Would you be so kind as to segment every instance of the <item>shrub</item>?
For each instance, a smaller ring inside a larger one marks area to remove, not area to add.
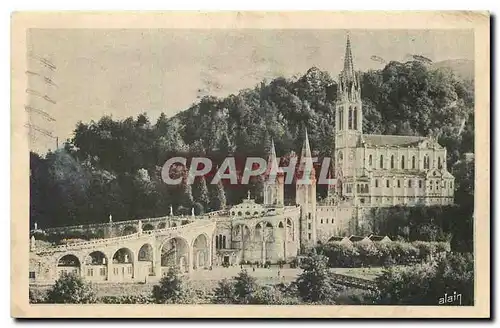
[[[301,267],[303,271],[296,280],[296,284],[299,296],[304,302],[323,302],[330,303],[333,298],[336,294],[331,276],[327,266],[328,262],[328,258],[323,255],[314,254],[302,260]]]
[[[234,284],[234,293],[235,299],[238,303],[243,304],[249,304],[250,301],[253,295],[258,288],[258,285],[255,277],[250,276],[246,270],[242,270],[234,279],[235,283]]]
[[[258,288],[252,296],[249,303],[252,304],[257,304],[280,305],[296,305],[301,303],[296,297],[292,297],[285,294],[276,286],[263,286]]]
[[[391,242],[384,242],[344,244],[337,242],[332,242],[315,247],[316,253],[322,253],[328,257],[328,265],[331,267],[351,267],[376,266],[407,265],[429,260],[439,253],[448,252],[450,248],[448,243],[442,242],[427,242],[419,241],[411,243],[396,241]]]
[[[179,272],[177,268],[169,268],[167,275],[161,278],[158,285],[154,285],[152,292],[152,297],[155,303],[163,304],[167,303],[170,304],[183,304],[190,303],[194,300],[194,295],[190,287]]]
[[[30,288],[29,291],[29,303],[32,304],[44,303],[45,302],[47,297],[47,293],[44,291],[33,289]]]
[[[150,304],[154,303],[154,301],[150,296],[142,295],[125,295],[121,296],[106,296],[99,298],[98,303],[111,304]]]
[[[461,295],[461,305],[474,305],[474,264],[472,256],[467,254],[466,255],[450,253],[446,258],[441,258],[437,261],[418,264],[405,267],[393,267],[386,270],[376,281],[379,291],[376,302],[380,304],[407,305],[438,305],[441,299],[445,294],[452,295],[455,293]],[[453,305],[459,305],[456,301]]]
[[[361,264],[361,266],[368,265],[375,265],[380,264],[380,255],[378,250],[376,246],[372,243],[365,243],[357,242],[359,243],[355,243],[355,247],[357,250],[359,254],[359,260]]]
[[[235,303],[235,283],[226,278],[220,281],[219,281],[218,285],[214,291],[214,296],[212,300],[212,303],[219,304],[231,304]]]
[[[51,289],[47,292],[47,303],[66,303],[83,304],[96,303],[96,298],[95,291],[90,283],[86,282],[83,278],[73,274],[65,274],[57,280]]]

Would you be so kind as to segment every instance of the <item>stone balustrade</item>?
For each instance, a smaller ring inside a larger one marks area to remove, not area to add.
[[[75,230],[89,230],[94,229],[105,228],[110,225],[109,221],[104,223],[97,223],[81,225],[61,226],[60,227],[44,228],[32,229],[29,233],[34,233],[38,231],[43,231],[47,233],[54,233]],[[129,220],[112,222],[111,224],[115,226],[118,225],[137,225],[140,220],[144,224],[157,222],[161,222],[167,220],[171,220],[175,221],[182,220],[191,220],[194,218],[191,216],[164,216],[162,217],[150,218]],[[211,212],[213,213],[222,212],[218,211],[216,212]],[[211,213],[207,214],[210,215]]]
[[[123,241],[126,241],[140,238],[141,236],[148,235],[159,235],[163,233],[181,230],[185,230],[191,228],[202,225],[206,225],[211,223],[211,221],[203,220],[199,220],[180,226],[170,227],[161,229],[151,230],[134,233],[129,235],[109,238],[92,240],[88,241],[72,243],[64,245],[60,245],[51,247],[38,248],[34,251],[37,253],[52,252],[57,252],[64,251],[77,248],[78,249],[85,248],[88,246],[93,246],[106,244]]]

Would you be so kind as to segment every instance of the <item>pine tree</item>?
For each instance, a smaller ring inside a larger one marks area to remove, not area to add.
[[[194,198],[198,203],[202,204],[205,209],[206,209],[210,201],[208,188],[207,186],[205,177],[202,176],[202,177],[195,181],[195,185],[193,189]]]
[[[183,202],[182,202],[184,206],[191,208],[191,205],[192,207],[194,201],[193,197],[192,188],[192,184],[188,183],[189,178],[188,178],[183,181],[183,189],[184,193],[183,198]]]
[[[220,182],[215,185],[211,189],[210,205],[213,210],[217,210],[224,209],[226,205],[226,197],[223,184],[222,181],[218,181]]]

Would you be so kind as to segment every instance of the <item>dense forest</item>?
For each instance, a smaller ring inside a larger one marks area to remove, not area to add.
[[[221,208],[226,204],[234,204],[246,196],[248,188],[259,199],[260,180],[255,178],[250,185],[237,188],[222,184],[211,185],[204,179],[196,180],[194,185],[167,186],[161,179],[161,167],[170,156],[181,154],[202,155],[220,159],[230,154],[266,156],[272,138],[276,146],[277,155],[283,157],[293,152],[299,152],[307,128],[312,149],[320,156],[331,156],[335,120],[333,108],[337,95],[337,84],[330,74],[312,67],[302,77],[291,79],[280,77],[224,98],[204,97],[189,108],[172,117],[162,114],[156,122],[151,122],[146,113],[122,120],[103,117],[97,122],[79,122],[75,128],[73,138],[67,141],[62,148],[43,155],[30,153],[31,210],[30,215],[31,226],[36,222],[41,227],[87,223],[106,222],[110,213],[114,221],[167,215],[172,204],[175,213],[188,213],[193,206],[197,213]],[[420,61],[403,62],[390,62],[383,69],[364,72],[361,76],[364,118],[363,123],[364,133],[412,135],[434,135],[448,150],[448,166],[457,179],[456,200],[473,207],[474,161],[465,160],[465,153],[474,153],[474,82],[462,79],[446,68],[437,69]],[[287,186],[287,196],[293,195],[294,186]],[[324,197],[325,188],[318,188],[318,193]]]

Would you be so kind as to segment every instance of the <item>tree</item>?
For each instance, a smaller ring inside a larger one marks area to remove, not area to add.
[[[65,274],[57,280],[51,289],[47,292],[47,303],[61,303],[84,304],[96,303],[96,294],[91,284],[87,282],[81,277],[74,274]]]
[[[303,271],[296,280],[296,283],[299,295],[304,302],[312,302],[331,303],[337,293],[334,288],[330,273],[327,266],[328,262],[328,258],[326,256],[313,253],[313,254],[304,259],[301,264]]]
[[[251,303],[252,298],[254,294],[258,288],[258,285],[255,277],[250,276],[246,270],[243,270],[234,278],[235,282],[234,286],[235,298],[239,304],[247,304]]]
[[[201,176],[199,179],[195,180],[195,184],[193,189],[194,199],[194,200],[202,205],[204,209],[206,209],[210,201],[209,192],[207,186],[205,177]]]
[[[428,262],[405,267],[392,267],[385,270],[381,276],[377,277],[375,281],[378,287],[377,304],[406,305],[437,305],[442,297],[456,293],[461,295],[461,305],[473,305],[474,300],[473,296],[474,292],[474,267],[472,255],[452,254],[448,254],[447,257],[440,258],[437,262]],[[459,305],[457,302],[453,305]]]
[[[45,227],[106,221],[110,212],[118,220],[132,217],[162,216],[168,213],[170,205],[188,207],[190,212],[194,200],[210,210],[217,210],[240,201],[245,196],[239,190],[226,194],[222,183],[208,186],[208,198],[204,187],[193,187],[193,195],[181,185],[168,186],[152,173],[160,171],[166,160],[175,156],[190,157],[194,154],[216,157],[219,164],[229,153],[263,157],[265,147],[273,137],[278,155],[288,154],[302,147],[304,127],[308,128],[312,151],[319,151],[319,156],[331,156],[335,120],[336,84],[328,73],[312,67],[301,77],[290,79],[280,77],[221,99],[208,96],[172,117],[162,114],[153,125],[145,114],[118,120],[106,115],[95,122],[79,122],[74,128],[74,137],[65,144],[63,149],[48,153],[45,158],[31,154],[30,159],[30,220]],[[384,134],[437,135],[440,144],[447,148],[447,163],[450,168],[466,153],[474,151],[474,84],[456,76],[452,73],[412,59],[404,63],[390,62],[382,69],[365,72],[360,77],[364,117],[363,130],[367,133]],[[458,164],[456,176],[456,204],[468,203],[447,233],[453,232],[455,248],[466,251],[472,248],[473,175],[470,169],[461,169]],[[375,227],[391,237],[401,236],[406,240],[423,236],[441,240],[444,235],[440,225],[432,223],[419,231],[420,220],[411,230],[406,210],[398,209],[374,223]],[[261,182],[256,179],[250,188],[255,196],[260,194]],[[287,184],[285,196],[293,198],[295,187]],[[319,186],[318,194],[326,191]],[[144,180],[147,171],[150,181]]]
[[[168,271],[166,276],[162,277],[157,285],[154,286],[152,292],[152,297],[157,304],[186,304],[192,302],[194,296],[192,290],[188,284],[184,279],[176,267],[171,267]]]
[[[218,184],[212,185],[211,192],[211,199],[210,203],[212,210],[219,210],[225,208],[226,204],[226,197],[223,184],[220,180]]]

